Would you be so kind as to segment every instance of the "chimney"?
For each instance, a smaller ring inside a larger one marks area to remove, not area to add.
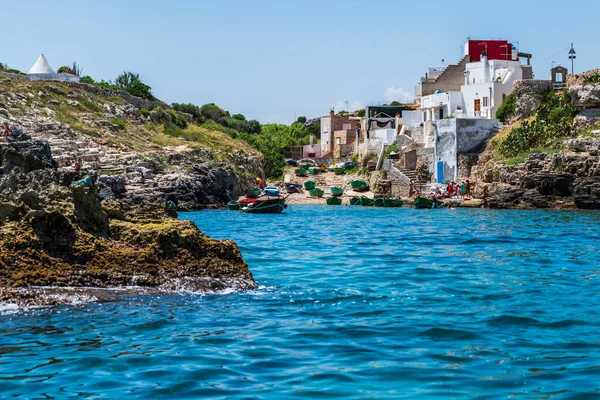
[[[481,55],[481,60],[483,64],[484,79],[484,83],[488,83],[490,79],[489,76],[489,66],[488,62],[487,53],[485,50]]]

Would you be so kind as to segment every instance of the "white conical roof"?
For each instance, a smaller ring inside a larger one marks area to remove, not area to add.
[[[43,54],[41,54],[35,63],[31,68],[29,71],[29,74],[49,74],[54,73],[54,71],[46,59]]]

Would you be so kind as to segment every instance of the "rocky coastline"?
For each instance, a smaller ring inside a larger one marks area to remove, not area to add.
[[[118,185],[95,178],[79,182],[85,175],[66,168],[58,169],[47,142],[28,138],[26,134],[20,133],[11,142],[0,145],[0,302],[22,305],[50,305],[68,301],[69,296],[56,296],[59,290],[78,292],[77,298],[89,298],[83,288],[97,292],[102,289],[117,289],[132,286],[145,290],[207,292],[227,289],[242,290],[255,288],[256,284],[235,242],[214,240],[201,233],[192,222],[178,220],[175,204],[161,196],[120,197]]]
[[[475,182],[474,196],[488,199],[487,205],[492,208],[513,208],[522,209],[545,208],[572,209],[600,209],[600,85],[573,85],[562,93],[578,111],[571,124],[574,134],[565,136],[554,148],[544,152],[532,152],[520,163],[509,163],[507,159],[495,159],[495,144],[491,140],[484,152],[480,155],[477,164],[472,170],[472,177]],[[540,94],[548,93],[549,87],[542,85],[523,85],[515,86],[513,92],[516,96],[516,114],[510,124],[515,124],[535,117],[534,113],[541,105]],[[571,83],[581,83],[571,78]]]

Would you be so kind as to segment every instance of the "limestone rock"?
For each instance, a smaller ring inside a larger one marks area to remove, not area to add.
[[[595,176],[593,177],[587,178],[578,183],[574,191],[573,197],[577,207],[583,209],[600,209],[600,176]]]
[[[515,114],[515,119],[521,119],[530,117],[541,105],[541,100],[531,95],[523,95],[517,99],[516,103]]]
[[[580,111],[578,115],[574,118],[574,122],[581,127],[600,125],[600,108],[587,108],[589,109],[584,109]]]
[[[569,88],[569,93],[572,102],[575,106],[585,108],[600,108],[600,85],[587,85],[585,86],[573,86]]]

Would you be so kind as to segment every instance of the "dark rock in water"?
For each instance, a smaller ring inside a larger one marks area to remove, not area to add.
[[[525,192],[525,190],[516,188],[507,185],[503,185],[497,187],[492,196],[489,200],[488,204],[490,208],[510,208],[515,206],[518,202]]]
[[[573,196],[576,206],[582,209],[600,209],[600,176],[595,176],[583,180],[576,185]]]
[[[247,289],[256,287],[253,277],[234,242],[213,240],[200,232],[192,222],[178,220],[174,204],[151,196],[121,199],[113,198],[102,201],[101,191],[107,189],[121,194],[124,187],[122,180],[101,178],[101,184],[95,184],[93,179],[87,184],[72,185],[82,176],[72,171],[55,169],[47,143],[37,141],[13,142],[1,147],[2,158],[0,180],[0,300],[31,304],[49,304],[57,301],[55,297],[42,296],[39,287],[74,287],[111,288],[135,285],[156,290],[219,290],[227,288]],[[214,172],[201,170],[209,175]]]

